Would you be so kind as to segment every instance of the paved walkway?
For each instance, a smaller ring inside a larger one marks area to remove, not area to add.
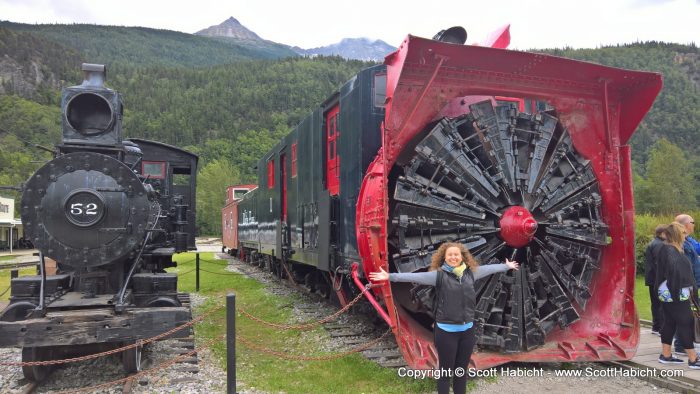
[[[635,357],[629,362],[639,368],[653,368],[657,370],[657,376],[660,376],[660,370],[668,370],[673,369],[682,371],[682,377],[676,379],[690,385],[688,392],[700,392],[700,370],[693,370],[688,368],[687,363],[687,356],[679,357],[686,363],[672,365],[659,363],[658,358],[661,352],[661,341],[659,336],[651,334],[651,328],[642,326],[640,332],[640,343]]]

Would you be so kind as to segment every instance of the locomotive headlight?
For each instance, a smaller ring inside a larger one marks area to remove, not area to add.
[[[114,114],[111,104],[101,95],[91,92],[87,92],[74,95],[66,105],[65,116],[69,126],[79,133],[86,136],[97,135],[107,131],[111,130],[114,120]]]
[[[91,189],[77,189],[67,196],[64,205],[64,213],[69,222],[80,227],[88,227],[96,224],[103,218],[105,211],[105,203],[103,197],[97,192]]]

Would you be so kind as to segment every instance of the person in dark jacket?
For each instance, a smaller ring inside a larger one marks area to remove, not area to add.
[[[416,273],[393,273],[389,274],[382,269],[369,275],[371,281],[411,282],[425,285],[436,286],[434,340],[441,373],[437,383],[439,394],[449,393],[450,383],[450,376],[443,372],[449,370],[453,378],[452,386],[455,394],[466,393],[467,369],[476,340],[473,322],[476,300],[474,282],[483,277],[512,269],[518,269],[519,263],[506,259],[505,264],[494,264],[479,266],[465,246],[459,243],[443,243],[433,255],[429,271]],[[457,377],[458,368],[464,373]]]
[[[661,304],[658,297],[657,289],[655,285],[656,269],[659,251],[664,244],[665,237],[664,232],[667,225],[658,225],[655,230],[655,237],[647,247],[645,251],[645,284],[649,287],[649,291],[651,303],[652,321],[652,334],[658,335],[662,326],[663,314],[661,308]]]
[[[691,264],[693,274],[696,286],[700,286],[700,259],[698,256],[698,250],[696,250],[696,241],[690,236],[694,233],[695,225],[694,219],[689,215],[685,214],[681,214],[675,217],[675,222],[679,223],[683,226],[685,233],[685,239],[683,243],[683,252]],[[680,343],[677,339],[674,343],[674,352],[681,354],[685,353]]]
[[[688,356],[688,366],[692,369],[700,369],[700,362],[695,351],[693,343],[694,329],[694,319],[690,307],[690,297],[697,299],[697,288],[694,281],[691,267],[683,252],[683,244],[685,237],[685,231],[684,226],[674,221],[665,230],[667,244],[659,250],[657,272],[655,283],[664,314],[664,323],[661,331],[662,353],[659,357],[659,362],[666,364],[679,364],[684,362],[671,354],[671,344],[675,332],[681,345]]]
[[[676,217],[675,222],[682,224],[686,235],[683,245],[683,252],[691,263],[696,285],[700,287],[700,259],[698,255],[700,252],[698,242],[692,236],[695,229],[695,223],[693,218],[689,215],[685,214],[681,214]]]

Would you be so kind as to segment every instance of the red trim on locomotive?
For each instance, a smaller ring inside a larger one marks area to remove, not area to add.
[[[339,107],[337,104],[326,113],[326,131],[325,135],[326,141],[326,184],[329,191],[330,195],[338,195],[340,191],[340,162],[338,154],[337,144],[339,141],[340,131],[338,126],[339,114]]]
[[[270,159],[267,163],[267,183],[268,189],[273,189],[275,184],[274,171],[274,159]]]
[[[165,179],[166,175],[166,162],[146,161],[142,161],[142,175],[147,176],[151,179]],[[155,169],[155,165],[161,168],[157,173],[152,170]]]

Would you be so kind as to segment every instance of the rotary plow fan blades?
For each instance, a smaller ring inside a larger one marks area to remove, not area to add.
[[[517,260],[522,268],[480,279],[475,285],[477,304],[475,315],[480,346],[500,352],[526,351],[544,344],[546,335],[556,327],[564,328],[579,319],[591,295],[590,286],[593,274],[598,269],[603,247],[607,244],[608,230],[601,217],[601,198],[598,183],[589,162],[575,150],[569,134],[553,110],[530,114],[519,111],[513,103],[495,106],[488,100],[470,106],[470,112],[457,118],[444,118],[426,128],[397,160],[390,174],[390,223],[388,243],[393,264],[397,272],[414,272],[428,269],[432,254],[446,240],[466,245],[481,264],[503,263],[506,258]],[[402,306],[429,329],[433,312],[416,304],[415,297],[398,297]],[[411,293],[420,293],[420,288],[412,288]]]

